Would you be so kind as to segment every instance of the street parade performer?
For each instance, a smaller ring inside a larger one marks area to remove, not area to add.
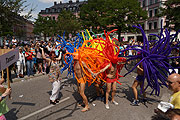
[[[90,109],[88,105],[88,100],[84,92],[85,90],[86,79],[85,74],[82,69],[78,59],[79,57],[78,52],[74,52],[76,53],[73,53],[74,67],[74,73],[77,80],[77,85],[78,83],[77,87],[78,85],[78,90],[83,100],[83,102],[85,105],[85,107],[80,111],[84,112],[88,111]],[[82,65],[92,74],[94,73],[86,66],[84,62],[81,63],[83,63]]]
[[[66,64],[65,66],[67,65],[72,69],[70,65],[72,61],[72,57],[71,57],[73,54],[74,64],[74,72],[78,83],[80,83],[80,93],[82,97],[85,104],[85,108],[82,109],[82,111],[87,111],[89,108],[87,100],[87,98],[84,94],[85,84],[87,81],[90,86],[93,82],[100,84],[99,79],[106,83],[107,83],[107,91],[106,96],[107,100],[106,108],[109,109],[108,101],[109,93],[111,89],[111,85],[113,82],[112,102],[117,105],[118,105],[118,103],[114,101],[114,98],[116,86],[116,81],[120,84],[122,84],[118,81],[120,74],[119,76],[120,71],[123,67],[123,65],[126,61],[126,59],[121,57],[118,57],[120,51],[118,46],[113,42],[113,40],[117,40],[114,38],[111,40],[109,36],[109,34],[117,30],[114,30],[106,34],[105,32],[103,33],[107,36],[105,41],[103,38],[98,38],[87,40],[84,39],[84,42],[81,47],[75,47],[75,43],[73,47],[70,43],[67,44],[64,39],[61,38],[63,42],[61,44],[64,48],[68,48],[70,52],[65,54],[64,56]],[[68,45],[64,45],[64,43],[66,44]],[[83,38],[85,38],[84,35]],[[66,55],[70,54],[69,55],[69,56]],[[64,67],[63,70],[64,72]]]
[[[160,87],[165,86],[167,87],[167,85],[166,81],[168,77],[168,74],[172,74],[169,71],[169,69],[172,69],[174,73],[176,71],[173,69],[178,69],[171,66],[168,61],[172,59],[180,59],[180,56],[176,56],[172,57],[170,55],[173,49],[177,49],[180,44],[180,41],[175,40],[177,36],[179,31],[174,34],[171,35],[170,33],[172,33],[167,29],[164,30],[161,26],[161,31],[159,35],[153,34],[150,35],[156,36],[157,40],[153,40],[153,41],[148,40],[144,31],[140,25],[138,26],[132,26],[141,30],[142,35],[143,39],[143,44],[142,46],[136,45],[132,46],[128,46],[126,49],[121,51],[122,52],[130,50],[134,50],[138,53],[141,53],[139,54],[128,57],[130,58],[126,61],[135,60],[140,60],[135,66],[124,75],[125,76],[131,72],[138,66],[142,66],[143,70],[143,74],[141,74],[142,83],[141,88],[141,93],[144,93],[147,89],[149,86],[152,90],[153,91],[149,94],[152,95],[154,92],[158,97],[160,93]],[[177,44],[174,47],[173,42],[173,41],[177,41]],[[143,84],[145,83],[145,80],[147,80],[147,84]],[[143,86],[146,85],[144,90]]]
[[[43,48],[39,48],[42,50],[42,55],[43,59],[44,59],[48,62],[49,70],[48,77],[49,75],[49,80],[52,84],[52,93],[50,97],[50,104],[53,104],[54,105],[59,102],[59,98],[58,100],[60,89],[60,81],[62,78],[61,79],[60,67],[58,63],[59,60],[60,62],[61,58],[61,53],[57,59],[54,51],[51,51],[49,54],[50,58],[46,58],[44,51],[44,49]]]
[[[111,64],[112,65],[108,65],[102,69],[97,73],[95,74],[97,75],[102,72],[104,72],[105,76],[104,78],[106,82],[106,101],[105,108],[108,109],[109,109],[108,98],[109,100],[109,94],[111,90],[111,85],[112,87],[112,100],[111,100],[113,104],[118,105],[118,104],[114,99],[115,94],[116,90],[116,83],[119,82],[117,83],[122,84],[117,80],[119,80],[119,76],[121,77],[123,77],[119,75],[120,72],[123,67],[124,63],[125,65],[126,59],[122,57],[118,57],[120,50],[118,46],[114,44],[113,40],[117,40],[114,38],[111,40],[109,36],[112,32],[116,31],[116,29],[110,32],[106,34],[107,33],[104,33],[106,37],[106,39],[105,41],[101,40],[101,42],[99,39],[99,43],[104,45],[101,45],[104,56],[110,60]],[[98,47],[97,45],[96,47]]]

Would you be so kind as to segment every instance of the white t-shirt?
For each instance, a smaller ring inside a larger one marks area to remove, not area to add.
[[[129,55],[132,55],[132,50],[129,50]]]
[[[52,51],[52,48],[48,46],[47,47],[48,51]]]
[[[16,39],[12,39],[12,44],[17,45],[17,40]]]

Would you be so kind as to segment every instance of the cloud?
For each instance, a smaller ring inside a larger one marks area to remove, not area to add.
[[[66,3],[70,0],[37,0],[43,3],[54,3],[55,1],[58,2],[63,1],[61,2]],[[72,0],[74,2],[77,0]],[[81,1],[83,0],[79,0]]]
[[[43,3],[52,3],[57,0],[37,0]]]
[[[38,13],[34,11],[31,13],[32,17],[30,20],[32,21],[36,21],[34,20],[38,17]],[[27,15],[29,13],[24,11],[19,14],[22,16]]]

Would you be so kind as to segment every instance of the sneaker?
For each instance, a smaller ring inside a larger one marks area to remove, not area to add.
[[[142,100],[143,102],[147,102],[147,98],[143,98]]]
[[[105,104],[105,108],[108,109],[109,109],[109,104]]]
[[[115,101],[112,101],[113,104],[117,105],[119,104]]]
[[[140,105],[139,100],[135,100],[130,104],[133,106],[139,106]]]

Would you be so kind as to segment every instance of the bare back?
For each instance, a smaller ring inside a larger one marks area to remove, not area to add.
[[[117,64],[112,64],[112,67],[111,65],[110,69],[107,70],[107,77],[111,79],[112,79],[116,78]]]
[[[137,68],[137,73],[138,75],[142,75],[143,77],[144,73],[142,63],[142,61],[139,65],[140,68]]]

